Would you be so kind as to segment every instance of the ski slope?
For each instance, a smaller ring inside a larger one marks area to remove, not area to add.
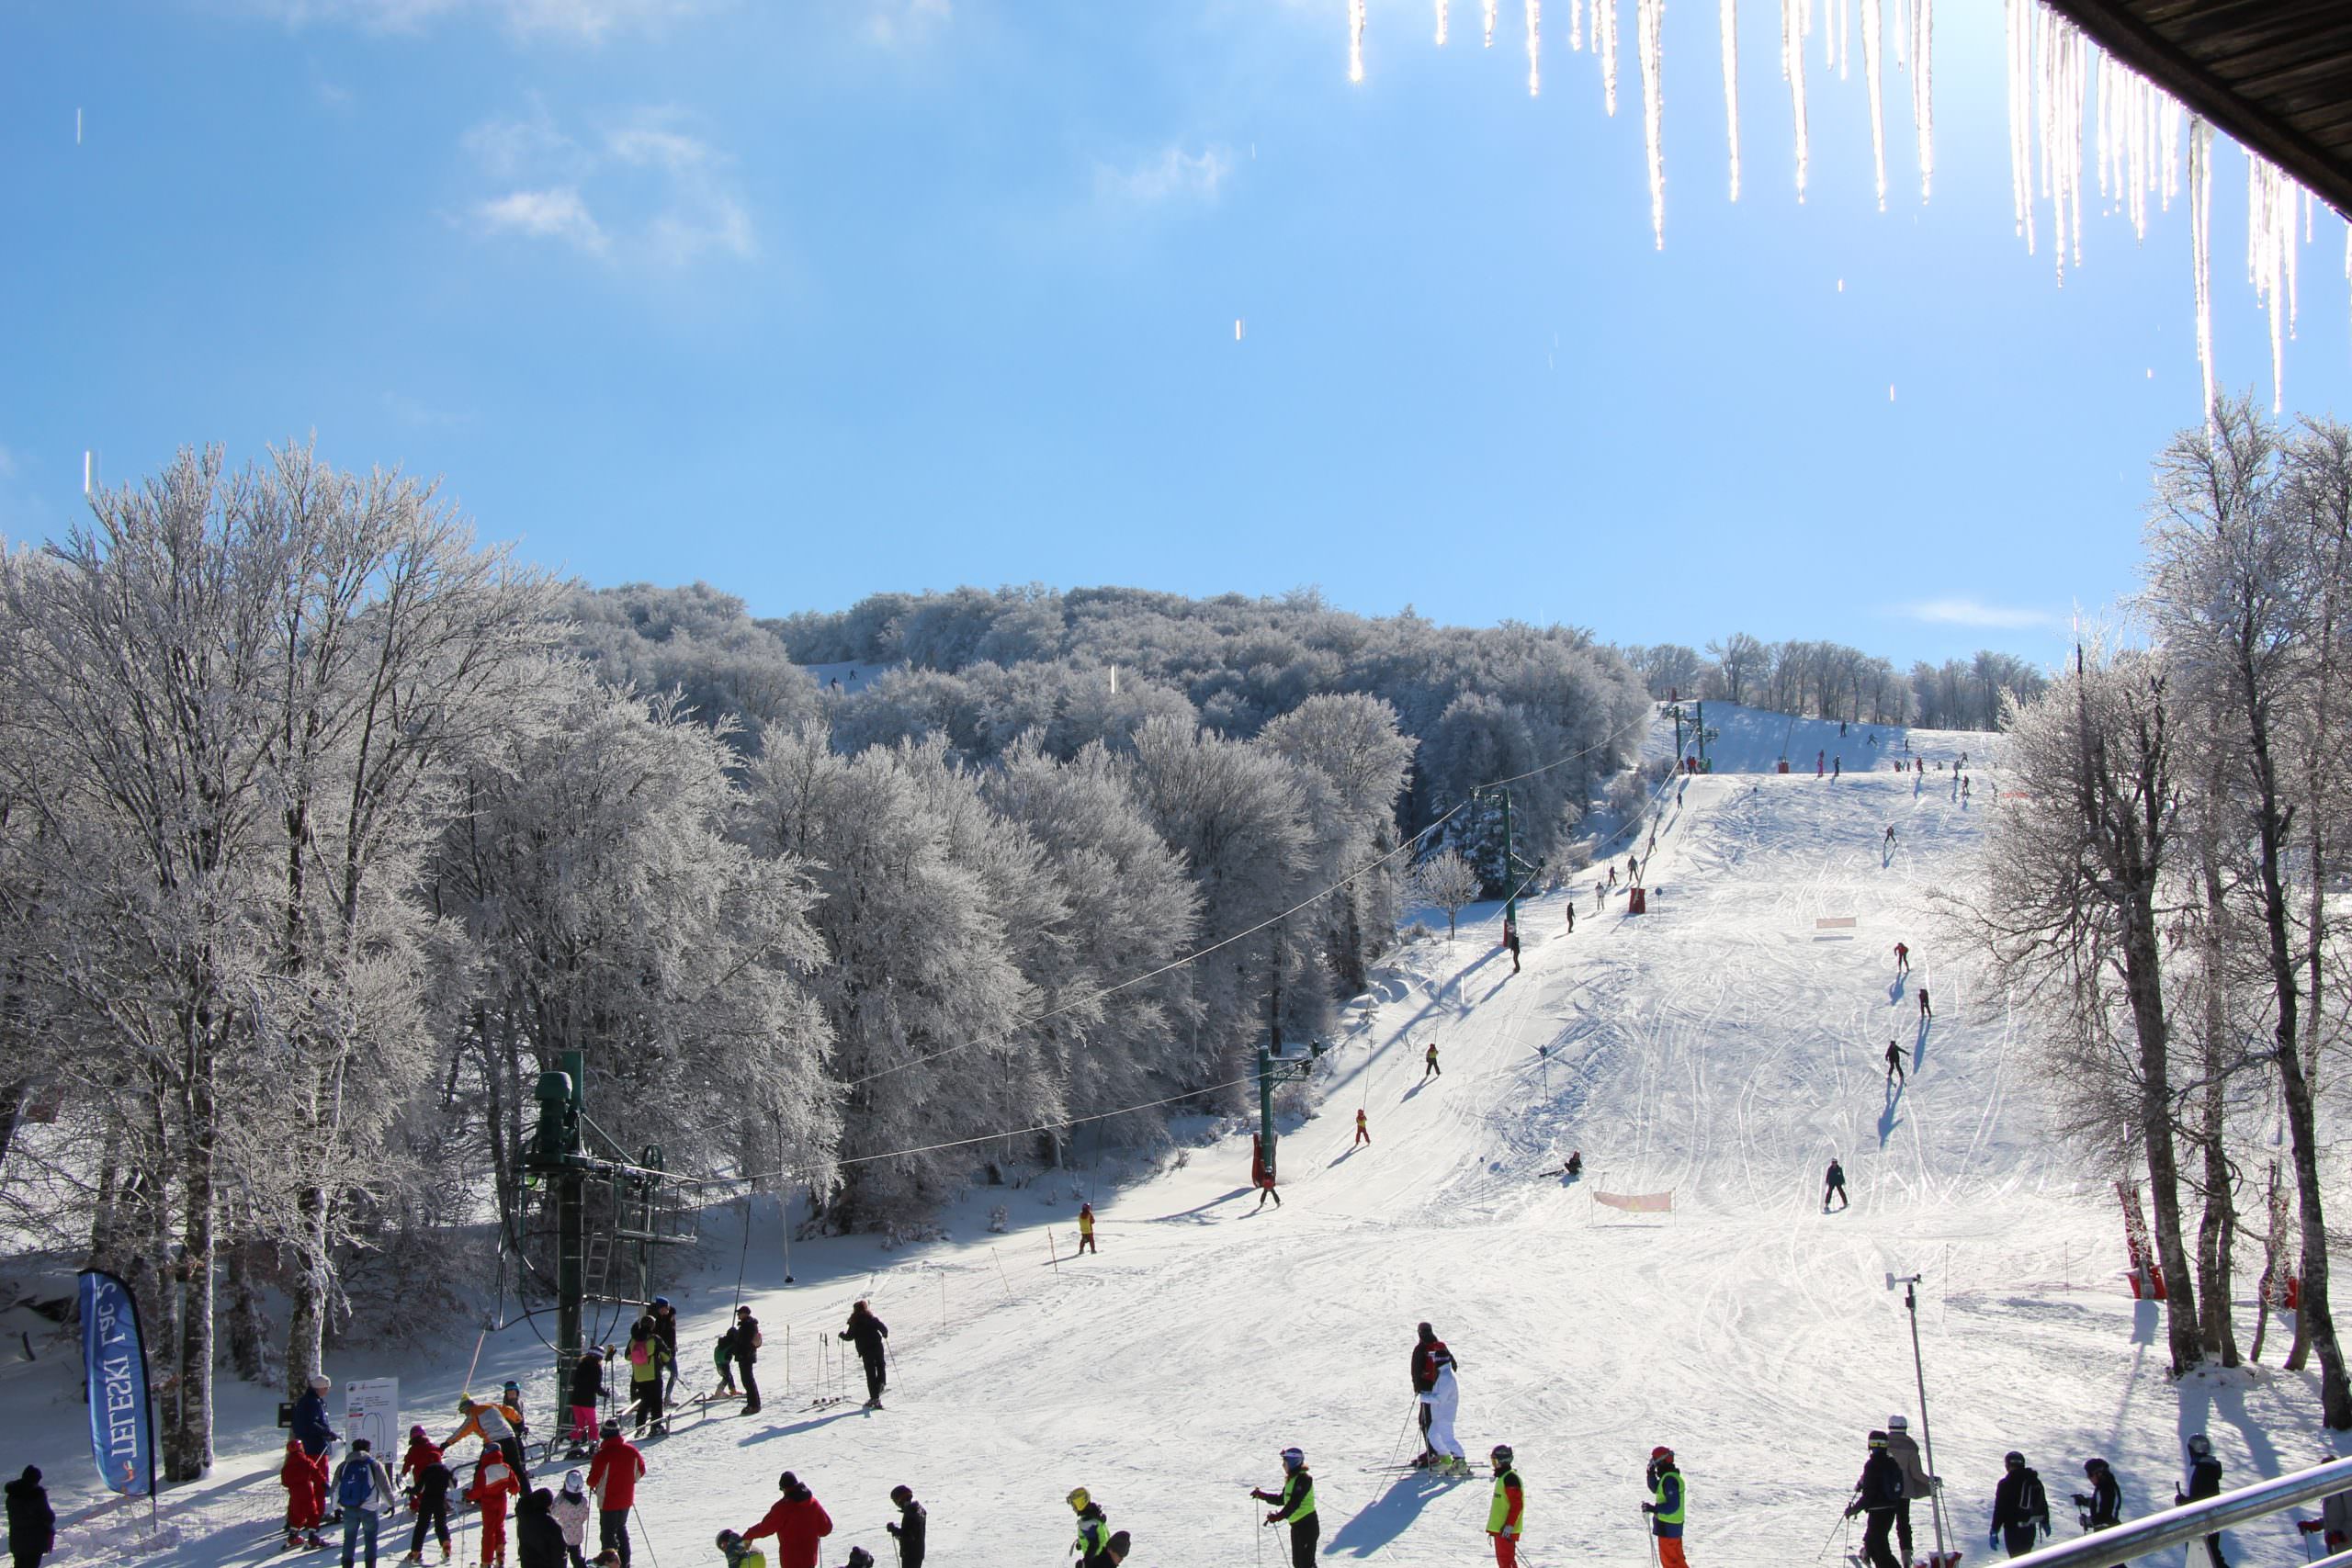
[[[760,1416],[689,1415],[649,1452],[639,1562],[710,1563],[713,1533],[755,1521],[786,1467],[811,1483],[838,1523],[825,1563],[863,1544],[889,1564],[888,1489],[902,1480],[929,1506],[936,1564],[1064,1561],[1071,1486],[1088,1486],[1147,1565],[1288,1561],[1244,1487],[1275,1483],[1280,1448],[1302,1445],[1317,1478],[1325,1557],[1411,1565],[1485,1562],[1487,1483],[1374,1472],[1410,1454],[1407,1350],[1426,1317],[1461,1358],[1461,1438],[1475,1458],[1508,1440],[1529,1488],[1525,1562],[1644,1563],[1642,1469],[1654,1443],[1675,1448],[1690,1485],[1690,1558],[1701,1566],[1830,1562],[1867,1429],[1916,1408],[1911,1343],[1888,1274],[1924,1274],[1919,1320],[1937,1461],[1969,1560],[1980,1560],[2000,1453],[2017,1446],[2043,1474],[2064,1537],[2083,1456],[2111,1460],[2133,1515],[2169,1502],[2184,1432],[2209,1428],[2233,1483],[2323,1457],[2314,1382],[2265,1368],[2168,1383],[2155,1314],[2128,1300],[2114,1196],[2043,1136],[2030,1031],[1939,931],[1931,895],[1965,880],[1998,774],[1982,766],[1989,737],[1910,733],[1917,756],[1972,759],[1974,803],[1956,799],[1951,773],[1897,776],[1858,732],[1709,705],[1718,771],[1666,792],[1644,916],[1593,897],[1598,868],[1521,907],[1522,971],[1498,948],[1499,909],[1471,910],[1457,940],[1408,944],[1359,1006],[1281,1145],[1282,1207],[1258,1206],[1240,1124],[1147,1170],[1080,1172],[1100,1216],[1100,1255],[1074,1259],[1072,1180],[977,1191],[942,1218],[949,1238],[888,1249],[870,1236],[795,1246],[789,1288],[773,1201],[711,1211],[706,1269],[678,1291],[688,1384],[708,1384],[707,1348],[741,1289],[766,1325]],[[274,1431],[227,1435],[220,1477],[165,1506],[187,1563],[251,1562],[278,1504]],[[85,1478],[71,1369],[42,1362],[0,1393],[61,1494]],[[862,1295],[891,1324],[897,1369],[884,1412],[808,1404],[840,1378],[832,1333]],[[338,1376],[401,1372],[408,1407],[445,1432],[472,1334],[397,1366],[346,1350]],[[546,1406],[542,1348],[525,1326],[491,1338],[474,1383],[526,1376],[536,1414]],[[2278,1524],[2229,1538],[2233,1562],[2300,1562],[2294,1537]],[[68,1562],[134,1556],[104,1524],[69,1532]],[[1630,1214],[1594,1204],[1593,1190],[1673,1193],[1670,1215]],[[1833,1154],[1846,1165],[1853,1207],[1824,1214],[1820,1176]],[[1883,1076],[1890,1039],[1910,1069],[1898,1093]],[[1817,748],[1849,764],[1837,782],[1813,776]],[[1422,1047],[1436,1043],[1443,1076],[1423,1082]],[[1556,1174],[1570,1148],[1583,1152],[1582,1183]],[[1912,976],[1893,974],[1895,941],[1911,945]],[[1011,1229],[989,1235],[986,1213],[1002,1202]],[[1359,1106],[1374,1142],[1351,1147]]]

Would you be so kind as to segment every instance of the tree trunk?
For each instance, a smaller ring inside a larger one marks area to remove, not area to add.
[[[161,1446],[168,1481],[203,1479],[213,1462],[212,1421],[214,1400],[212,1368],[215,1337],[214,1264],[216,1210],[214,1139],[216,1107],[210,1059],[213,1044],[209,1010],[198,1008],[194,1018],[187,1095],[187,1137],[184,1151],[181,1255],[172,1271],[179,1298],[175,1396],[165,1420]]]
[[[249,1244],[231,1245],[226,1250],[226,1269],[230,1304],[227,1337],[230,1363],[242,1382],[266,1386],[273,1381],[273,1357],[270,1352],[268,1318],[253,1279]]]
[[[2178,1168],[2169,1091],[2167,1025],[2161,991],[2159,950],[2153,911],[2145,898],[2135,898],[2126,912],[2124,977],[2140,1052],[2140,1121],[2150,1178],[2154,1238],[2167,1287],[2167,1336],[2172,1374],[2177,1378],[2204,1359],[2192,1276],[2183,1238]]]
[[[2222,949],[2226,903],[2215,844],[2210,832],[2200,836],[2200,861],[2206,908],[2202,930],[2203,997],[2202,1067],[2204,1081],[2199,1141],[2203,1157],[2204,1210],[2199,1230],[2198,1264],[2203,1343],[2208,1353],[2218,1356],[2223,1367],[2238,1366],[2240,1359],[2231,1313],[2232,1255],[2236,1216],[2232,1172],[2227,1156],[2225,1082],[2228,1029]]]
[[[323,1371],[323,1337],[331,1284],[328,1230],[331,1206],[326,1192],[316,1184],[306,1185],[298,1198],[299,1229],[294,1237],[292,1276],[288,1285],[288,1318],[284,1365],[286,1391],[288,1398],[299,1398],[312,1376]]]

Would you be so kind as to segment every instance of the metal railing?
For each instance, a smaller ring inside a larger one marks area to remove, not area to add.
[[[2352,1489],[2352,1458],[2258,1482],[2242,1488],[2130,1521],[2059,1544],[2042,1547],[2010,1561],[2018,1568],[2109,1568],[2162,1550],[2200,1540],[2203,1537]],[[2323,1559],[2324,1568],[2352,1568],[2352,1551]]]

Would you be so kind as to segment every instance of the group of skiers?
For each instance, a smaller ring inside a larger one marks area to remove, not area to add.
[[[1911,1503],[1923,1500],[1933,1509],[1942,1482],[1928,1473],[1899,1413],[1867,1436],[1869,1453],[1845,1515],[1866,1517],[1862,1555],[1871,1568],[1898,1568],[1914,1561]],[[2029,1552],[2053,1532],[2048,1497],[2042,1480],[2018,1450],[2004,1456],[2004,1472],[1994,1491],[1987,1542],[2015,1559]],[[2107,1459],[2093,1456],[2081,1462],[2088,1491],[2070,1495],[2084,1532],[2111,1529],[2122,1522],[2121,1487]],[[2189,1474],[2175,1491],[2174,1506],[2221,1494],[2223,1471],[2207,1435],[2199,1431],[2185,1439]],[[2307,1533],[2329,1532],[2330,1550],[2352,1529],[2352,1493],[2328,1498],[2321,1518],[2298,1527]],[[2227,1568],[2218,1533],[2203,1538],[2211,1568]]]

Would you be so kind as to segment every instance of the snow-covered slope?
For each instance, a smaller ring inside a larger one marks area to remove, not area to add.
[[[1860,770],[1817,781],[1808,762],[1825,728],[1711,707],[1719,773],[1688,781],[1646,867],[1650,912],[1627,916],[1622,891],[1596,905],[1593,876],[1522,907],[1523,972],[1497,947],[1498,910],[1473,911],[1459,940],[1408,946],[1327,1065],[1322,1110],[1283,1138],[1279,1211],[1249,1191],[1247,1133],[1232,1133],[1149,1177],[1094,1190],[1102,1252],[1072,1259],[1070,1187],[979,1191],[947,1217],[954,1239],[886,1252],[870,1237],[796,1247],[788,1289],[770,1206],[737,1257],[737,1210],[709,1217],[726,1253],[683,1299],[690,1380],[701,1384],[741,1268],[767,1334],[762,1416],[690,1418],[655,1446],[640,1513],[663,1565],[710,1562],[713,1532],[755,1520],[786,1467],[810,1482],[839,1524],[826,1563],[861,1543],[889,1563],[888,1489],[903,1480],[930,1506],[936,1563],[1054,1562],[1069,1536],[1066,1491],[1087,1485],[1148,1564],[1236,1564],[1281,1549],[1242,1489],[1275,1481],[1281,1447],[1304,1446],[1317,1476],[1325,1555],[1413,1565],[1484,1561],[1487,1486],[1375,1472],[1411,1451],[1406,1360],[1416,1320],[1430,1319],[1462,1359],[1462,1436],[1475,1456],[1509,1440],[1530,1488],[1526,1562],[1642,1563],[1641,1471],[1654,1443],[1674,1447],[1690,1481],[1690,1560],[1703,1565],[1807,1563],[1832,1539],[1870,1427],[1916,1407],[1910,1339],[1888,1273],[1924,1273],[1920,1322],[1937,1457],[1973,1562],[2003,1450],[2019,1447],[2044,1473],[2063,1524],[2081,1457],[2109,1457],[2135,1513],[2169,1499],[2181,1432],[2208,1427],[2235,1479],[2319,1457],[2315,1388],[2268,1370],[2168,1385],[2154,1314],[2124,1295],[2115,1199],[2041,1135],[2030,1051],[2018,1020],[1936,935],[1928,895],[1964,875],[1994,779],[1979,772],[1973,806],[1954,797],[1953,776]],[[865,1294],[891,1325],[898,1369],[885,1412],[807,1407],[849,1301]],[[274,1480],[241,1482],[275,1441],[266,1428],[182,1516],[189,1563],[242,1560],[277,1499]],[[401,1370],[437,1430],[465,1365],[463,1353]],[[539,1368],[538,1343],[520,1327],[491,1341],[477,1383]],[[2233,1562],[2291,1562],[2299,1550],[2280,1526],[2233,1539]],[[1633,1215],[1593,1203],[1593,1190],[1674,1194],[1670,1215]],[[1981,760],[1983,737],[1911,734],[1916,755]],[[1833,1154],[1849,1173],[1853,1208],[1824,1215],[1819,1179]],[[1911,1074],[1898,1094],[1883,1077],[1890,1039]],[[987,1235],[981,1217],[997,1201],[1011,1208],[1011,1234]],[[1555,1174],[1571,1147],[1584,1154],[1582,1184]],[[1427,1043],[1439,1044],[1443,1077],[1422,1082]],[[1915,953],[1907,982],[1892,973],[1896,940]],[[1360,1106],[1374,1143],[1350,1147]],[[354,1350],[339,1374],[379,1371]],[[1771,773],[1785,746],[1805,770]]]

